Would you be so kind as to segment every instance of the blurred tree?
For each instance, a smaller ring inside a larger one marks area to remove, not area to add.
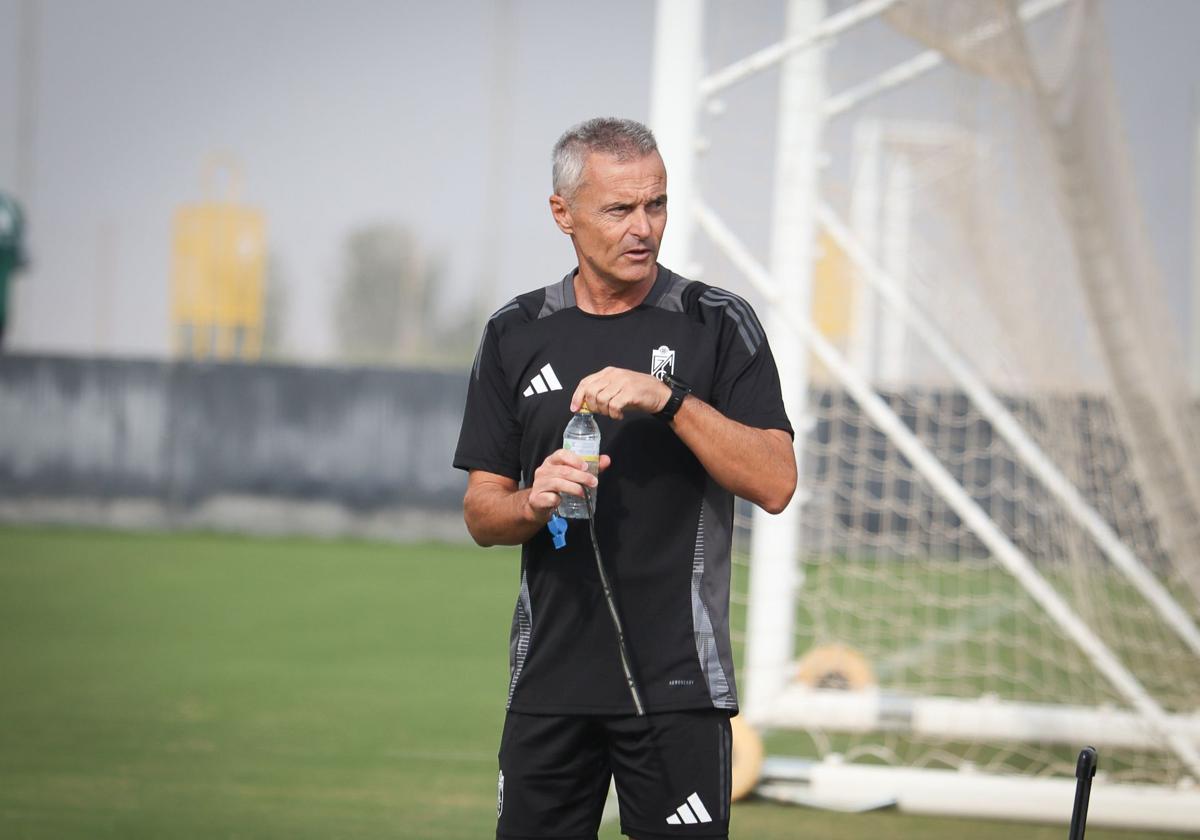
[[[380,223],[357,229],[350,234],[345,242],[343,271],[336,301],[335,326],[342,359],[358,363],[388,363],[421,361],[426,353],[427,327],[430,321],[432,298],[429,291],[436,272],[413,234],[406,228],[394,224]]]
[[[23,247],[24,221],[22,212],[15,199],[0,191],[0,349],[2,349],[7,319],[7,304],[9,277],[25,265],[25,257]]]

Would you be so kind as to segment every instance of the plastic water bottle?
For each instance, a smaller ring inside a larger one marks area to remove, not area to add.
[[[585,461],[588,471],[593,475],[598,476],[601,435],[597,422],[585,403],[568,424],[564,433],[563,448],[579,456]],[[590,518],[586,498],[564,493],[561,497],[558,514],[567,519],[585,519]],[[594,506],[596,498],[596,488],[590,488],[589,492]]]

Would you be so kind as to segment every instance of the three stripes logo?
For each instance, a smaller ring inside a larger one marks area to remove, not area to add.
[[[539,373],[533,377],[530,384],[523,392],[523,397],[528,397],[534,394],[541,394],[550,391],[562,390],[563,387],[557,377],[550,364],[546,364],[541,368]]]
[[[666,824],[673,825],[707,823],[713,822],[712,818],[700,799],[697,793],[693,792],[682,805],[677,808],[675,812],[666,818]]]

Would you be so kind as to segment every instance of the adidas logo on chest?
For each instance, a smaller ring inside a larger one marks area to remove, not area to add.
[[[541,367],[539,373],[535,375],[522,393],[523,397],[529,397],[535,394],[541,394],[550,391],[564,390],[551,365],[547,363]]]

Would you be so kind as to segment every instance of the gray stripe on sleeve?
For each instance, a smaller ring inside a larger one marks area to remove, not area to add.
[[[727,300],[711,298],[709,292],[705,292],[700,298],[701,303],[716,307],[724,308],[727,315],[734,321],[741,336],[751,356],[756,352],[759,342],[747,327],[741,314],[739,314],[732,302]]]
[[[750,355],[754,355],[766,336],[750,304],[737,296],[717,289],[709,289],[699,297],[702,304],[724,307],[726,313],[738,326],[738,331],[746,345],[746,349],[750,350]]]
[[[481,339],[474,360],[472,368],[472,372],[475,379],[479,381],[480,375],[480,364],[483,346],[486,339],[486,325],[484,335]],[[489,316],[488,323],[500,316],[520,307],[519,302],[514,298]]]
[[[732,307],[742,316],[752,337],[758,342],[764,341],[766,337],[765,332],[751,305],[743,298],[735,294],[719,288],[709,288],[704,295],[713,300],[727,300]]]

